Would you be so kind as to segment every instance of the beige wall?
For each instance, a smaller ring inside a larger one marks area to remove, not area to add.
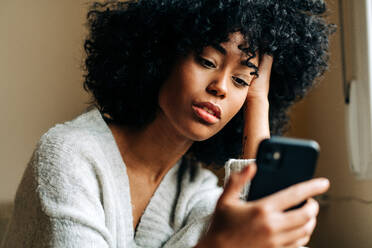
[[[12,200],[26,164],[40,136],[56,123],[71,119],[83,109],[88,98],[82,87],[82,47],[85,30],[86,0],[65,0],[61,1],[41,0],[30,1],[26,0],[1,0],[0,15],[0,120],[0,202],[6,202]]]
[[[56,123],[71,119],[84,109],[88,97],[82,88],[82,45],[85,29],[86,0],[65,0],[61,1],[41,0],[2,0],[0,11],[0,107],[1,114],[0,131],[0,203],[12,201],[23,171],[40,136]],[[332,186],[330,192],[331,196],[355,196],[365,199],[372,199],[372,181],[358,181],[350,174],[345,143],[345,116],[341,78],[340,36],[338,32],[332,39],[331,69],[322,82],[303,103],[299,104],[293,112],[292,129],[290,135],[315,139],[321,144],[321,151],[317,175],[331,178]],[[334,201],[327,207],[322,208],[318,227],[312,241],[312,247],[321,248],[363,248],[372,247],[372,238],[370,234],[372,227],[372,206],[367,206],[357,202]],[[332,23],[338,23],[337,2],[330,1]]]
[[[312,138],[318,141],[321,147],[320,159],[318,164],[317,175],[328,177],[331,181],[331,187],[329,194],[333,199],[328,206],[322,207],[317,230],[314,234],[311,247],[324,248],[328,247],[333,248],[368,248],[372,247],[372,205],[363,204],[357,201],[348,201],[343,198],[351,196],[368,200],[372,200],[372,181],[358,181],[352,174],[349,168],[347,151],[346,147],[345,122],[345,107],[343,99],[341,54],[340,39],[340,33],[338,32],[332,37],[331,62],[331,68],[322,81],[310,95],[300,104],[293,111],[292,129],[290,135],[300,137]],[[338,3],[334,0],[328,0],[331,11],[330,18],[332,22],[338,24]]]

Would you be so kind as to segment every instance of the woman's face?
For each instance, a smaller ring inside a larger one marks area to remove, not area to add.
[[[245,44],[243,37],[240,33],[234,33],[229,36],[230,40],[215,47],[206,47],[200,55],[196,54],[190,54],[186,57],[180,60],[174,67],[169,77],[164,83],[160,91],[159,96],[160,115],[181,135],[194,141],[201,141],[209,138],[218,132],[228,123],[244,104],[249,88],[248,84],[255,78],[251,73],[255,70],[246,66],[243,62],[247,60],[248,56],[241,51],[237,46]],[[258,55],[249,61],[258,67]]]

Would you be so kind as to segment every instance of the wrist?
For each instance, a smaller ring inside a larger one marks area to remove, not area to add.
[[[267,97],[258,97],[256,94],[255,97],[247,98],[246,107],[244,114],[245,123],[244,124],[243,139],[243,143],[242,158],[255,158],[258,146],[261,141],[266,138],[270,138],[269,117],[269,101]]]
[[[269,100],[267,96],[251,96],[246,98],[246,103],[248,106],[257,105],[268,108],[269,106]]]

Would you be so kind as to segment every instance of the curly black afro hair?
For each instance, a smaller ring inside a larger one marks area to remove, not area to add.
[[[243,51],[248,54],[269,54],[274,56],[269,94],[270,112],[270,129],[272,134],[280,135],[286,128],[288,121],[287,109],[294,103],[302,98],[312,86],[316,78],[327,69],[328,53],[328,38],[334,28],[325,19],[326,6],[322,0],[142,0],[121,2],[111,0],[103,3],[95,2],[87,14],[89,33],[84,45],[87,56],[85,62],[86,70],[84,88],[93,94],[93,101],[103,114],[108,114],[114,123],[140,128],[154,120],[158,106],[158,94],[161,86],[169,74],[173,64],[181,57],[193,52],[198,52],[207,46],[228,41],[229,34],[240,31],[250,46]],[[242,141],[243,119],[242,111],[240,111],[219,133],[207,140],[194,143],[187,153],[189,157],[207,164],[223,164],[228,158],[240,156]]]

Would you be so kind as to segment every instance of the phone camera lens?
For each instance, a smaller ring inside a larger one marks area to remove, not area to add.
[[[275,160],[279,160],[281,156],[281,153],[278,151],[277,151],[273,153],[273,157]]]

